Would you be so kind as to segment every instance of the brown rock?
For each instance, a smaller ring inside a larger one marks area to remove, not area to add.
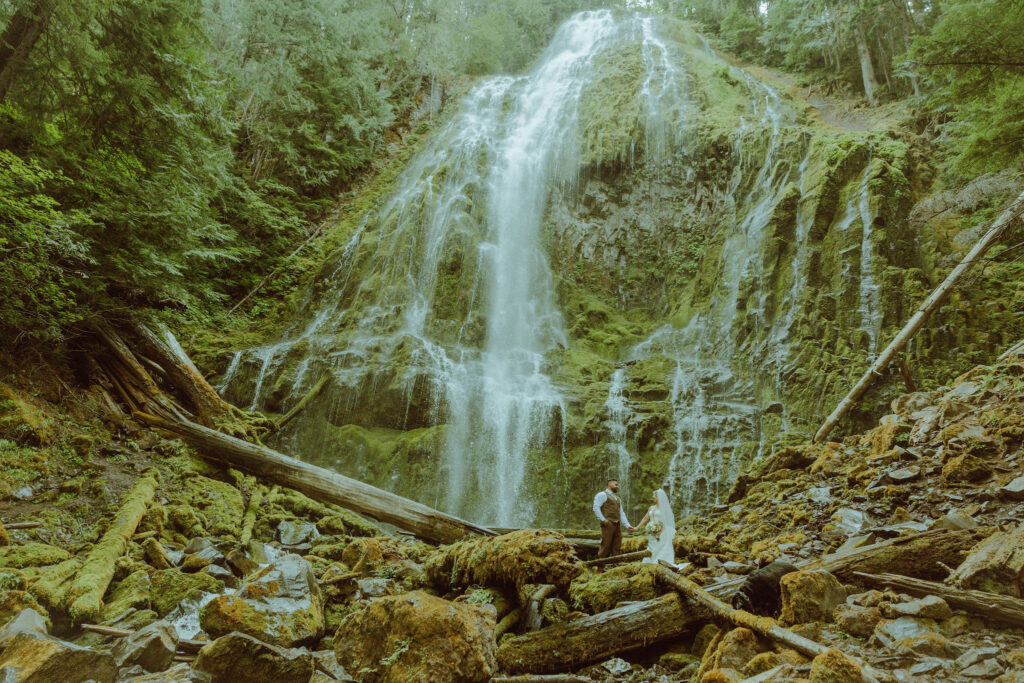
[[[770,670],[785,663],[781,655],[774,652],[762,652],[753,657],[743,668],[742,672],[745,678],[749,678]]]
[[[202,648],[193,666],[196,670],[209,673],[213,683],[265,683],[271,681],[275,683],[308,683],[314,671],[313,655],[306,650],[281,648],[241,633],[232,633],[219,638]]]
[[[947,484],[964,483],[973,483],[983,481],[991,476],[992,472],[991,468],[983,461],[969,453],[964,453],[950,459],[942,468],[942,476]]]
[[[862,671],[860,666],[837,649],[830,649],[814,658],[811,667],[809,683],[861,683],[863,679]]]
[[[109,653],[85,648],[37,633],[24,632],[15,636],[0,657],[0,679],[6,683],[84,683],[91,680],[97,683],[114,683],[118,670],[114,659]]]
[[[947,658],[953,655],[953,650],[946,638],[938,633],[928,632],[917,636],[903,639],[896,643],[898,651],[901,655],[908,656],[935,657]]]
[[[740,683],[742,677],[735,671],[731,669],[717,669],[707,672],[702,675],[700,679],[700,683]]]
[[[834,619],[836,624],[842,631],[858,637],[867,638],[872,634],[876,625],[881,620],[881,613],[878,607],[863,607],[858,605],[842,604],[834,611]]]
[[[781,590],[782,611],[779,619],[784,623],[795,624],[816,621],[830,621],[837,606],[843,603],[846,598],[845,589],[833,575],[822,569],[789,573],[783,577],[780,584]]]
[[[1024,597],[1024,524],[1019,524],[1016,529],[1009,531],[998,531],[974,547],[963,562],[948,579],[949,583],[959,588],[975,589],[1018,597]]]
[[[495,627],[494,610],[469,603],[453,603],[420,591],[373,600],[364,608],[345,617],[334,638],[335,653],[339,662],[347,671],[359,673],[365,683],[403,683],[407,681],[421,681],[425,683],[482,683],[490,679],[497,669],[493,631]]]
[[[944,599],[935,596],[927,596],[922,598],[900,603],[887,604],[882,611],[887,618],[897,618],[901,616],[907,616],[932,619],[939,621],[947,619],[954,614]]]

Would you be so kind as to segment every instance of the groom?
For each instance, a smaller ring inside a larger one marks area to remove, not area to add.
[[[619,488],[618,480],[610,479],[607,483],[607,488],[596,495],[593,504],[593,511],[601,525],[601,542],[598,559],[620,554],[622,537],[621,526],[625,527],[631,532],[636,530],[629,523],[622,508],[621,502],[616,494]]]

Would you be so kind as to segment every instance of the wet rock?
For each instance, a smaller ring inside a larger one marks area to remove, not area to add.
[[[953,648],[944,636],[933,632],[927,632],[920,635],[899,640],[896,644],[897,650],[900,654],[907,656],[918,656],[948,658],[954,655]]]
[[[901,617],[896,619],[883,619],[876,626],[874,632],[874,639],[885,647],[890,647],[903,640],[917,637],[937,630],[934,621],[909,617]]]
[[[145,673],[135,676],[131,675],[121,678],[122,683],[212,683],[211,676],[206,673],[197,671],[187,664],[183,663],[162,672]]]
[[[118,666],[121,667],[137,665],[150,672],[163,671],[170,666],[177,648],[178,638],[176,631],[165,621],[157,621],[135,632],[131,636],[118,640],[111,652]]]
[[[226,557],[226,564],[237,577],[244,578],[259,568],[258,563],[251,559],[245,551],[241,549],[237,549],[230,552]]]
[[[210,674],[213,683],[264,683],[270,681],[277,683],[308,683],[314,671],[313,655],[306,650],[281,648],[241,633],[231,633],[215,640],[202,648],[193,666],[196,670]]]
[[[932,619],[939,621],[945,620],[954,614],[944,599],[935,596],[926,597],[905,602],[886,605],[882,613],[889,618],[896,618],[904,616]]]
[[[790,572],[780,581],[782,610],[780,618],[784,623],[795,624],[817,621],[831,621],[836,608],[846,600],[845,589],[833,575],[823,570]]]
[[[852,635],[864,638],[870,637],[881,618],[881,613],[878,607],[865,607],[849,604],[844,604],[837,607],[834,613],[834,621],[839,629]]]
[[[963,669],[971,666],[982,661],[996,657],[1001,652],[999,648],[994,647],[976,648],[970,649],[958,657],[955,663],[957,667]]]
[[[14,637],[0,656],[0,679],[6,683],[83,683],[91,680],[97,683],[113,683],[117,677],[118,669],[112,655],[106,652],[85,648],[34,632],[23,632]]]
[[[212,593],[221,593],[225,587],[223,583],[211,576],[202,573],[188,574],[175,569],[169,569],[155,572],[150,577],[152,582],[151,601],[153,609],[162,617],[168,615],[182,600],[198,598],[203,592]]]
[[[1006,485],[999,488],[998,493],[999,497],[1005,500],[1016,501],[1020,501],[1024,500],[1024,476],[1018,476]]]
[[[311,683],[328,683],[330,680],[351,682],[355,680],[349,676],[343,666],[337,661],[337,657],[333,651],[318,651],[313,653],[315,665],[318,671],[314,676]],[[334,678],[327,678],[324,674],[319,672],[327,672]]]
[[[228,569],[215,564],[209,564],[200,571],[224,583],[226,587],[231,588],[237,587],[239,583],[237,578],[232,571]]]
[[[453,603],[420,591],[377,599],[345,618],[335,635],[334,644],[338,660],[348,671],[359,672],[365,683],[396,683],[411,681],[473,683],[487,681],[496,671],[493,610],[469,603]]]
[[[365,578],[356,580],[358,593],[361,598],[370,599],[392,595],[401,592],[394,581],[386,578]]]
[[[830,649],[816,656],[812,662],[809,679],[810,683],[861,683],[863,679],[862,671],[859,665],[837,649]]]
[[[968,678],[989,679],[994,678],[1003,673],[1003,668],[995,658],[979,662],[961,670],[960,675]]]
[[[281,521],[278,526],[276,531],[278,540],[283,546],[290,547],[301,547],[308,548],[312,540],[318,537],[319,533],[316,525],[308,522],[300,522]]]
[[[200,612],[200,623],[203,629],[214,637],[237,631],[283,647],[291,647],[298,644],[315,642],[324,630],[324,599],[309,562],[296,555],[288,554],[260,570],[233,595],[222,595],[210,601]]]
[[[944,515],[938,519],[932,524],[932,528],[955,530],[970,529],[977,528],[978,524],[972,517],[956,512],[951,512]]]
[[[19,612],[14,618],[9,621],[0,633],[0,649],[4,648],[16,636],[23,633],[47,634],[47,626],[46,621],[42,615],[34,609],[30,608],[26,608]]]

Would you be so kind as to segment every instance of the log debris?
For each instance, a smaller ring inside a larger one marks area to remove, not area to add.
[[[498,662],[502,669],[511,674],[550,674],[571,671],[616,655],[650,646],[679,636],[693,630],[708,620],[710,615],[703,607],[688,603],[675,594],[667,594],[651,600],[633,603],[608,611],[504,639],[497,649]]]
[[[317,501],[332,503],[409,531],[426,540],[441,543],[452,543],[473,535],[492,536],[494,531],[433,509],[419,503],[328,470],[296,460],[264,446],[257,445],[222,433],[187,420],[170,420],[154,415],[135,412],[134,419],[143,424],[182,436],[195,446],[202,456],[218,464],[233,467],[268,482],[275,483],[302,493]]]
[[[868,574],[860,572],[853,572],[854,577],[867,585],[880,588],[892,588],[904,593],[917,596],[936,596],[941,598],[953,607],[992,620],[1019,627],[1024,627],[1024,600],[1008,596],[978,590],[958,589],[940,583],[893,574]]]
[[[645,550],[636,552],[621,554],[587,561],[583,563],[586,567],[601,567],[610,564],[625,563],[643,559],[650,556],[650,550]]]
[[[138,525],[153,499],[158,481],[156,472],[151,470],[144,474],[126,496],[124,502],[102,538],[93,548],[77,573],[67,594],[70,615],[75,622],[86,620],[93,621],[99,617],[103,606],[102,598],[114,576],[116,560],[123,555]]]
[[[814,442],[822,442],[860,399],[916,333],[967,273],[999,239],[1002,235],[1024,212],[1024,192],[995,220],[990,228],[978,241],[971,250],[927,298],[897,335],[882,352],[824,422],[814,436]]]

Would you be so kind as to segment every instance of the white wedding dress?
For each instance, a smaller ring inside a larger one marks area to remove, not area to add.
[[[648,534],[648,547],[652,556],[643,559],[644,563],[657,564],[661,559],[675,566],[675,559],[673,543],[675,532],[675,524],[674,515],[671,509],[668,498],[664,491],[660,489],[657,492],[658,503],[649,509],[650,523],[661,523],[662,529],[659,538]]]

